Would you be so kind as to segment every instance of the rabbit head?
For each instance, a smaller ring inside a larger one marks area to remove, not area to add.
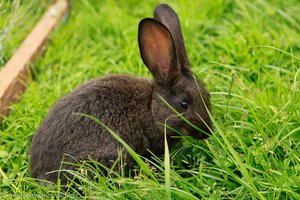
[[[179,20],[174,10],[166,4],[159,4],[154,11],[154,19],[150,18],[146,18],[141,21],[139,25],[139,30],[138,39],[141,57],[143,61],[153,76],[154,82],[153,100],[151,106],[153,118],[160,123],[165,123],[169,126],[183,133],[187,133],[194,137],[199,139],[206,138],[210,133],[212,127],[212,123],[209,114],[211,109],[210,100],[210,96],[203,84],[193,73],[190,68],[190,62],[187,55],[182,34]],[[176,115],[170,106],[183,116]],[[183,117],[195,126],[190,125],[181,118]],[[159,125],[160,129],[163,129],[163,126]],[[166,101],[165,103],[162,99]]]

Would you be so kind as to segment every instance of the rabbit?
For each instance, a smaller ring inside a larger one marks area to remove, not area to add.
[[[164,123],[174,129],[198,139],[205,139],[211,134],[212,124],[210,117],[211,107],[210,96],[203,84],[193,73],[190,68],[190,63],[185,46],[178,16],[172,8],[166,4],[158,4],[154,11],[154,18],[145,18],[140,21],[138,29],[138,43],[141,57],[154,79],[139,78],[127,75],[109,75],[88,81],[78,87],[55,104],[41,124],[33,137],[29,151],[30,157],[30,165],[32,176],[38,180],[47,180],[53,182],[58,181],[58,173],[50,172],[61,169],[71,169],[71,166],[62,163],[62,161],[73,162],[72,159],[83,160],[92,159],[110,168],[116,159],[122,146],[105,128],[89,118],[75,113],[82,113],[97,118],[116,133],[138,154],[146,157],[150,156],[149,151],[156,155],[162,155],[164,151]],[[167,139],[170,149],[179,140],[173,137],[176,133],[172,129],[166,129]],[[128,169],[134,168],[135,162],[125,150],[122,154]],[[198,128],[189,125],[171,109],[170,105]],[[66,183],[68,175],[60,175],[61,183]]]

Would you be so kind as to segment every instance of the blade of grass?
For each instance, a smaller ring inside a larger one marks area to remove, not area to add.
[[[154,175],[151,171],[147,166],[146,164],[140,157],[125,141],[121,139],[119,135],[116,134],[113,130],[108,127],[95,117],[80,113],[75,113],[75,114],[86,117],[90,119],[95,121],[97,123],[105,128],[114,138],[124,146],[126,150],[130,155],[137,163],[144,172],[151,177],[151,179],[157,183],[158,183],[158,181]]]
[[[165,184],[167,196],[168,199],[171,200],[171,185],[170,168],[170,157],[168,145],[167,136],[167,128],[166,123],[165,121],[164,132],[164,142],[165,148],[164,157],[165,173]],[[168,120],[167,118],[166,121]]]

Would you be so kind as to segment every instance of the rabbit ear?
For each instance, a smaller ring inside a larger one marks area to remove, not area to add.
[[[180,63],[181,69],[182,71],[188,70],[190,63],[189,59],[187,55],[185,46],[182,33],[181,31],[180,22],[178,17],[176,13],[171,7],[166,4],[160,4],[155,8],[154,13],[154,19],[160,22],[168,28],[171,34],[174,41],[178,58],[178,62]]]
[[[157,21],[149,18],[146,18],[141,21],[139,25],[138,38],[140,53],[143,61],[153,75],[157,82],[162,82],[166,81],[173,76],[173,75],[177,70],[177,61],[176,57],[175,46],[171,35],[168,29],[164,25]]]

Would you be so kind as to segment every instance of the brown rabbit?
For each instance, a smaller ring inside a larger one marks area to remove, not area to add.
[[[160,156],[164,151],[164,128],[163,124],[168,117],[167,125],[182,132],[199,139],[206,138],[210,132],[212,125],[209,115],[210,107],[209,94],[200,80],[198,80],[189,68],[190,63],[187,56],[179,20],[174,10],[166,4],[159,4],[154,11],[154,18],[145,18],[139,23],[138,38],[141,58],[155,79],[151,80],[123,75],[108,76],[92,80],[78,87],[72,92],[57,102],[39,128],[33,138],[30,150],[31,160],[30,166],[33,177],[40,179],[44,179],[56,182],[58,174],[49,172],[60,169],[63,157],[66,153],[79,160],[92,158],[106,166],[110,167],[117,158],[118,152],[122,147],[108,132],[105,128],[98,124],[93,120],[73,113],[81,113],[90,115],[98,119],[115,132],[140,155],[147,156],[148,151]],[[162,98],[188,120],[203,131],[198,130],[190,126],[177,116],[161,98]],[[126,151],[122,153],[126,157],[127,167],[133,168],[135,163]],[[170,146],[176,140],[170,137],[175,134],[170,130],[166,130]],[[65,156],[63,161],[73,161],[71,157]],[[70,165],[62,165],[62,169],[69,169]],[[66,176],[61,176],[62,182],[66,183]]]

